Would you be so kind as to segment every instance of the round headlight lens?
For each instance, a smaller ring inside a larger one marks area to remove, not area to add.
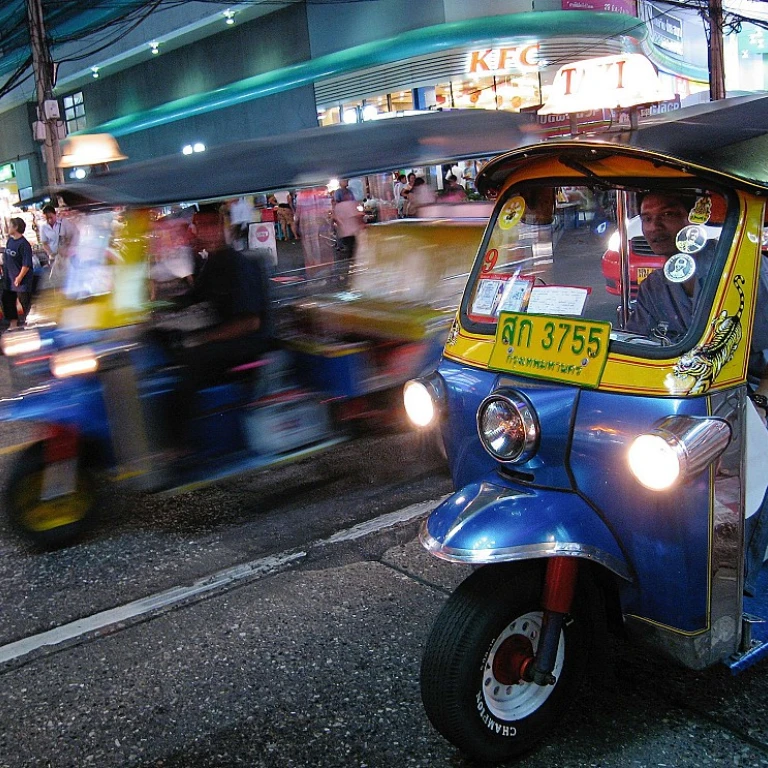
[[[479,435],[484,448],[495,458],[501,461],[523,463],[529,460],[534,454],[538,445],[539,426],[533,409],[523,397],[516,393],[497,393],[485,399],[478,410],[477,422]]]
[[[436,409],[432,397],[430,389],[421,381],[417,380],[413,380],[405,383],[403,394],[406,413],[413,424],[419,427],[427,427],[434,421],[436,414]]]

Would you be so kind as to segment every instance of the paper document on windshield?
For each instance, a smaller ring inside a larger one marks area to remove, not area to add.
[[[535,286],[532,290],[527,309],[527,313],[557,315],[581,315],[591,288],[587,287],[567,286],[555,285],[557,286]]]

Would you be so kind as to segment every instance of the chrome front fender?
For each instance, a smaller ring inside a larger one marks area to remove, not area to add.
[[[614,536],[600,517],[581,497],[572,492],[498,484],[485,480],[467,485],[436,508],[422,526],[420,537],[422,545],[431,553],[445,560],[473,564],[480,564],[558,556],[575,556],[595,561],[626,580],[633,581],[632,571]]]

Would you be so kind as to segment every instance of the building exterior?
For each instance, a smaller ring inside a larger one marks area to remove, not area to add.
[[[352,122],[424,109],[450,108],[527,109],[542,103],[561,63],[625,52],[644,52],[659,70],[667,98],[684,102],[708,90],[707,43],[704,25],[698,12],[652,0],[373,0],[357,2],[287,0],[283,3],[236,3],[232,5],[191,2],[156,11],[104,47],[96,44],[108,37],[110,18],[98,19],[108,26],[85,39],[54,46],[53,57],[59,68],[55,92],[61,116],[61,135],[82,132],[112,132],[131,162],[241,139],[343,121]],[[27,196],[46,179],[41,152],[31,126],[37,118],[33,83],[29,80],[0,98],[0,206],[13,195]],[[751,91],[765,89],[766,69],[761,27],[727,37],[728,87]],[[88,14],[113,14],[120,1],[67,18],[69,28],[93,20]],[[15,50],[0,57],[0,78],[8,77],[23,51]],[[64,20],[47,29],[55,41],[63,36]]]

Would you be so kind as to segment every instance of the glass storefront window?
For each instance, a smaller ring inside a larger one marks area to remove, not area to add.
[[[472,108],[491,109],[501,109],[511,111],[518,111],[523,108],[535,106],[541,103],[539,82],[535,75],[514,76],[509,74],[501,76],[452,81],[448,87],[447,103],[455,108],[466,109]],[[441,86],[440,95],[446,97],[445,88]]]
[[[78,92],[69,96],[63,97],[64,111],[64,117],[68,134],[86,128],[86,120],[85,109],[82,92]]]
[[[435,85],[435,107],[447,109],[498,109],[514,111],[537,106],[542,103],[542,83],[535,72],[519,75],[502,75],[494,77],[458,79]],[[318,110],[318,124],[322,126],[365,121],[395,114],[409,113],[416,109],[412,90],[403,90],[368,97]]]

